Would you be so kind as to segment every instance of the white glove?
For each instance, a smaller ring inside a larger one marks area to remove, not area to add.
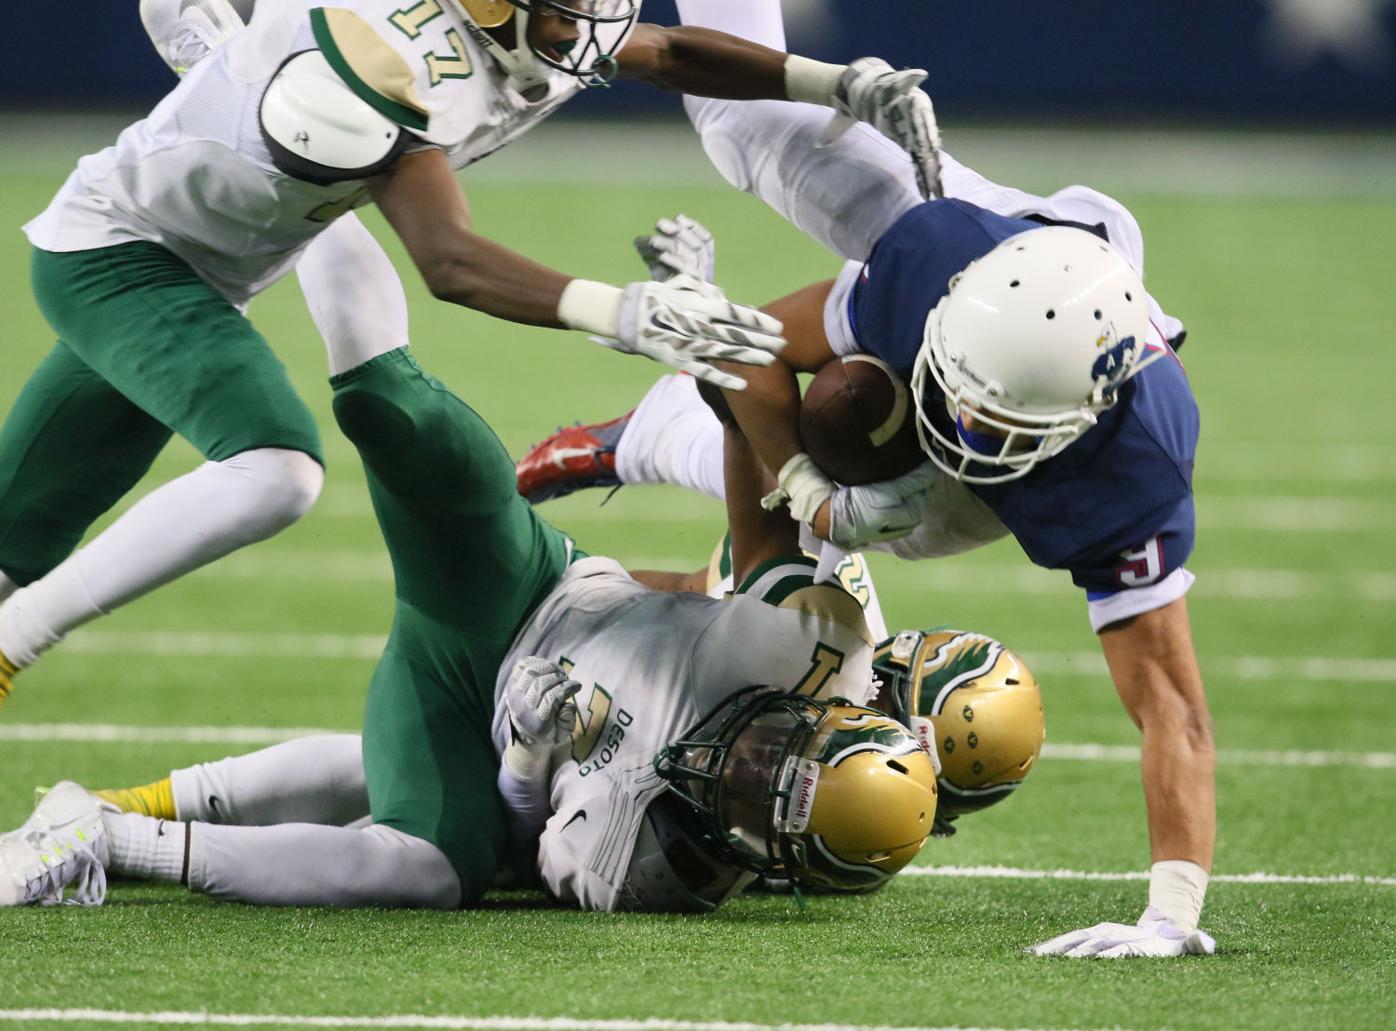
[[[924,520],[931,486],[942,473],[929,461],[893,480],[858,486],[839,486],[829,499],[829,541],[848,551],[857,551],[872,543],[900,538],[914,530]]]
[[[832,121],[821,142],[826,145],[836,139],[856,120],[867,122],[906,151],[913,161],[922,195],[928,199],[943,197],[939,151],[942,143],[931,99],[920,87],[929,74],[923,69],[896,70],[880,58],[864,57],[851,63],[841,77],[831,105],[843,118]]]
[[[572,679],[558,666],[540,657],[528,656],[517,661],[506,682],[504,699],[513,732],[514,743],[509,747],[519,746],[534,755],[549,756],[554,748],[569,741],[577,718],[575,702],[571,701],[580,689],[580,684]]]
[[[634,239],[634,246],[649,269],[653,281],[666,282],[676,276],[687,276],[705,283],[712,283],[715,279],[715,241],[710,231],[700,223],[681,213],[671,219],[665,218],[658,221],[652,234]]]
[[[1210,955],[1215,952],[1216,940],[1199,929],[1187,933],[1179,929],[1158,909],[1152,906],[1146,909],[1137,924],[1103,923],[1064,934],[1031,947],[1027,951],[1039,956],[1058,955],[1076,958],[1171,957],[1191,954]]]
[[[733,390],[745,390],[746,382],[707,363],[720,360],[768,367],[785,344],[781,322],[759,311],[727,300],[720,289],[687,276],[678,276],[665,283],[637,282],[624,287],[616,337],[592,336],[593,341],[628,354],[641,354],[720,387]]]

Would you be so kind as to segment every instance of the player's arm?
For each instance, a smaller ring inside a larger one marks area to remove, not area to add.
[[[567,276],[473,232],[467,204],[444,153],[433,148],[408,152],[367,182],[371,197],[400,238],[434,297],[518,323],[586,331],[598,342],[627,353],[639,353],[710,381],[740,390],[740,375],[717,370],[711,363],[717,360],[756,365],[768,364],[783,345],[779,324],[769,317],[726,300],[719,291],[704,293],[659,283],[633,283],[624,288]]]
[[[1103,628],[1098,636],[1118,695],[1142,734],[1142,770],[1153,862],[1179,861],[1194,864],[1203,872],[1210,871],[1216,834],[1214,765],[1215,755],[1211,719],[1192,639],[1185,597]],[[1195,927],[1202,900],[1200,891],[1187,923]]]
[[[702,97],[738,100],[792,100],[830,107],[837,112],[837,119],[824,134],[830,142],[858,120],[869,123],[908,152],[914,163],[923,197],[940,196],[939,134],[930,98],[919,88],[928,73],[921,69],[896,70],[878,58],[861,58],[848,65],[829,64],[782,52],[721,32],[695,26],[664,27],[641,23],[617,56],[620,75],[645,81],[665,89]]]

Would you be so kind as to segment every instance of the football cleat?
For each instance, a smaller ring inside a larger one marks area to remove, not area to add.
[[[65,781],[52,788],[19,831],[0,838],[0,908],[33,904],[50,905],[64,904],[64,890],[74,888],[69,904],[95,906],[103,903],[106,893],[105,863],[108,857],[108,845],[101,812],[108,807],[75,782]]]
[[[12,692],[14,685],[14,678],[19,672],[17,667],[0,650],[0,706],[2,706]]]
[[[595,487],[619,487],[620,481],[616,472],[616,448],[634,411],[608,422],[562,428],[539,444],[532,447],[516,464],[518,492],[533,504],[569,495],[578,490]]]

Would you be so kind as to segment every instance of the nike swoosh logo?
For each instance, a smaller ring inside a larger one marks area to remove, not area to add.
[[[158,825],[157,830],[157,836],[164,836],[165,832],[164,831],[165,821],[161,820]]]
[[[565,823],[561,829],[565,831],[569,827],[575,822],[579,820],[584,821],[587,819],[587,815],[586,810],[582,809],[574,813],[572,817]]]
[[[219,797],[211,794],[208,798],[208,804],[213,816],[221,822],[222,815],[219,807],[220,803]]]
[[[551,458],[552,463],[560,470],[564,469],[567,462],[573,458],[590,458],[594,452],[594,448],[558,448],[553,451]]]

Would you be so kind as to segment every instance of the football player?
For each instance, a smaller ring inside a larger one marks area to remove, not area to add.
[[[1198,410],[1175,352],[1184,332],[1143,289],[1139,226],[1117,202],[1079,186],[1042,199],[992,184],[943,155],[944,200],[923,202],[905,160],[859,126],[818,151],[810,141],[829,140],[828,115],[794,103],[731,104],[690,99],[685,104],[717,168],[849,261],[835,281],[814,285],[768,307],[784,321],[791,344],[776,365],[752,377],[745,395],[725,394],[731,410],[780,484],[770,502],[785,504],[815,535],[846,550],[873,545],[910,560],[957,553],[1011,533],[1037,565],[1068,570],[1081,588],[1118,694],[1142,734],[1142,765],[1153,859],[1148,905],[1137,925],[1100,924],[1037,945],[1038,954],[1160,956],[1213,951],[1213,940],[1197,929],[1215,842],[1214,743],[1185,603],[1195,524],[1191,480]],[[931,463],[895,482],[848,488],[833,484],[801,450],[796,375],[856,350],[878,355],[914,385],[920,436]],[[678,482],[717,493],[712,471],[723,439],[690,379],[663,380],[631,417],[560,434],[520,463],[522,489],[537,499],[598,482]],[[684,20],[722,28],[779,47],[784,38],[774,0],[679,1]],[[658,264],[710,274],[712,253],[701,229],[674,221],[662,227],[648,249]],[[559,443],[584,456],[570,471],[543,477],[549,451]]]
[[[512,460],[481,418],[419,367],[405,348],[337,355],[346,371],[333,380],[335,419],[359,450],[394,571],[396,607],[391,636],[368,689],[361,754],[341,741],[224,765],[203,780],[179,819],[124,813],[69,781],[50,792],[20,830],[0,840],[0,904],[57,900],[68,886],[88,905],[103,900],[106,870],[186,884],[194,890],[255,903],[454,907],[476,902],[505,865],[533,869],[555,896],[591,908],[711,909],[757,873],[774,873],[834,888],[873,887],[911,859],[933,827],[936,771],[915,737],[891,718],[853,705],[870,695],[872,650],[860,606],[835,583],[815,582],[813,561],[799,554],[795,522],[759,507],[762,473],[754,453],[733,427],[727,449],[729,513],[738,590],[732,600],[651,591],[609,559],[584,555],[516,492]],[[367,797],[373,823],[365,827],[330,826],[358,814],[342,799]],[[269,826],[227,826],[214,821],[253,820],[260,796],[281,821]]]
[[[924,155],[929,101],[912,80],[883,66],[851,69],[798,58],[710,30],[637,25],[635,0],[338,0],[329,7],[302,0],[268,6],[246,27],[220,0],[152,1],[143,12],[167,61],[187,73],[174,91],[107,149],[83,159],[47,209],[28,224],[36,299],[61,339],[24,387],[0,431],[0,703],[17,674],[74,628],[231,551],[277,533],[309,510],[324,483],[318,429],[268,345],[242,313],[249,300],[291,267],[322,232],[332,241],[303,272],[316,321],[331,334],[343,328],[346,295],[359,318],[351,331],[406,344],[406,319],[400,284],[383,254],[347,212],[377,202],[436,297],[513,321],[584,330],[622,352],[640,353],[737,388],[739,382],[710,363],[718,357],[760,364],[782,345],[778,323],[694,283],[611,286],[554,272],[474,233],[454,172],[504,146],[586,86],[621,74],[671,89],[733,97],[795,97],[824,102],[854,117],[876,118]],[[158,489],[74,554],[83,533],[141,478],[174,432],[190,440],[208,462]]]

